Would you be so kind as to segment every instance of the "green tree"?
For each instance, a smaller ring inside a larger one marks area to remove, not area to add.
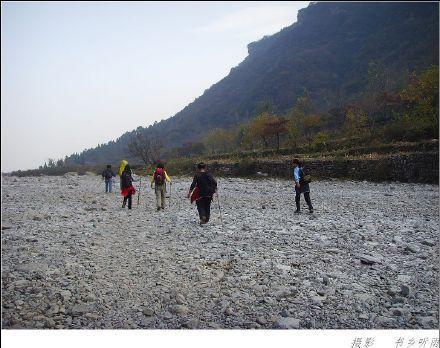
[[[50,158],[48,160],[48,167],[51,168],[55,167],[56,166],[55,161],[54,159]]]
[[[328,133],[324,132],[318,132],[314,138],[312,146],[317,150],[321,150],[326,149],[328,143],[330,139],[330,135]]]
[[[433,66],[422,73],[420,77],[414,76],[409,84],[400,94],[402,99],[406,106],[406,111],[404,114],[404,122],[411,125],[423,135],[433,137],[438,137],[439,127],[439,70],[438,66]]]
[[[287,125],[288,143],[292,149],[296,149],[302,135],[301,130],[301,126],[298,120],[296,120],[293,118],[289,118],[288,121]]]
[[[272,101],[268,100],[264,100],[259,103],[258,104],[256,110],[256,114],[259,115],[263,113],[272,114],[274,114],[276,111],[276,107]]]
[[[316,115],[312,115],[315,108],[307,90],[305,88],[303,95],[298,98],[293,108],[289,112],[287,117],[288,121],[287,125],[287,129],[289,145],[293,148],[297,147],[300,141],[304,139],[310,143],[312,139],[312,133],[318,125]]]
[[[304,116],[314,112],[314,106],[312,101],[307,91],[305,91],[305,94],[297,99],[296,103],[293,110],[293,113]]]
[[[344,130],[346,135],[350,137],[361,137],[364,133],[366,131],[366,127],[368,123],[368,118],[366,114],[362,109],[353,107],[347,110],[344,125]]]
[[[313,138],[313,135],[318,131],[320,127],[322,122],[322,117],[318,114],[312,114],[306,116],[300,120],[301,126],[302,124],[303,136],[310,146]]]
[[[234,142],[234,138],[232,132],[221,128],[214,129],[204,136],[203,140],[202,140],[208,152],[208,153],[215,154],[230,152],[233,148]]]

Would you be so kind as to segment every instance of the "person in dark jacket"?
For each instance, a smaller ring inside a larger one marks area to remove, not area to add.
[[[111,165],[107,165],[107,168],[102,172],[102,176],[105,181],[105,189],[106,193],[109,192],[111,193],[112,191],[112,178],[116,176],[115,175],[111,169]]]
[[[213,197],[217,190],[217,183],[211,174],[206,172],[206,164],[202,163],[198,163],[198,171],[195,175],[188,194],[187,197],[191,199],[192,202],[195,199],[200,220],[200,225],[205,224],[209,221],[210,217],[210,207]]]
[[[295,183],[295,190],[296,196],[295,194],[296,209],[295,213],[300,213],[300,201],[301,193],[303,193],[304,197],[309,209],[309,213],[313,213],[313,208],[310,197],[310,190],[309,183],[304,180],[304,172],[302,163],[297,159],[292,160],[293,171],[293,175]]]
[[[125,208],[127,201],[128,203],[128,209],[131,209],[132,205],[132,196],[136,191],[132,184],[133,181],[135,181],[132,176],[131,167],[127,164],[124,170],[121,175],[121,193],[124,198],[123,201],[122,208]]]

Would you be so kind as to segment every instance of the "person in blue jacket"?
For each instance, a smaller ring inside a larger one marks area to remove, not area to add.
[[[302,163],[297,159],[292,160],[293,171],[293,175],[295,183],[295,190],[296,196],[295,194],[296,209],[295,213],[300,213],[300,201],[301,193],[303,193],[304,197],[309,209],[309,213],[313,213],[313,208],[310,197],[310,192],[309,183],[304,180],[304,172]]]

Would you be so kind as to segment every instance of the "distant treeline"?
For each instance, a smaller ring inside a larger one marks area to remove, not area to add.
[[[70,172],[75,173],[79,175],[85,175],[89,173],[92,173],[97,175],[101,175],[107,164],[103,163],[104,164],[88,165],[67,165],[57,166],[49,167],[51,166],[41,167],[38,169],[26,170],[22,170],[14,171],[10,173],[2,173],[2,175],[6,175],[22,177],[31,176],[39,176],[43,175],[52,176],[58,176],[63,175]],[[133,168],[136,173],[143,171],[145,172],[145,167],[138,165],[134,165]],[[113,168],[115,174],[117,171],[117,164]]]

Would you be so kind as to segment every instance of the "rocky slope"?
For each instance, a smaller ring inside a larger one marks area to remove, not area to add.
[[[224,227],[220,222],[217,201],[212,207],[212,222],[203,227],[198,226],[195,208],[184,198],[190,182],[189,178],[177,178],[172,188],[171,203],[164,212],[155,212],[154,192],[142,190],[139,207],[135,196],[133,211],[122,210],[120,195],[103,193],[103,185],[98,177],[67,175],[63,177],[2,178],[2,328],[68,328],[113,329],[238,328],[347,329],[418,328],[433,329],[438,327],[439,299],[438,186],[409,184],[375,184],[363,182],[323,181],[311,185],[316,214],[293,215],[294,201],[290,182],[282,180],[219,179]]]

